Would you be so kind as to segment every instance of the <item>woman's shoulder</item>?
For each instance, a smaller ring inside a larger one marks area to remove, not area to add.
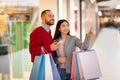
[[[72,35],[67,36],[71,39],[79,39],[77,37],[73,35]]]

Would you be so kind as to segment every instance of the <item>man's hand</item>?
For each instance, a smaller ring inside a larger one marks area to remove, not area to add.
[[[57,50],[56,49],[58,48],[59,44],[56,43],[58,42],[54,42],[50,45],[51,51]]]

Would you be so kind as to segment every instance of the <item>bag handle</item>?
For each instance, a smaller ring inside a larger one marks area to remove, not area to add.
[[[41,49],[42,53],[44,54],[48,54],[47,50],[42,46]]]

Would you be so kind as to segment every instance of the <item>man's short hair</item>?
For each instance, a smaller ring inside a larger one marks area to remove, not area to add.
[[[47,9],[41,12],[41,17],[45,15],[47,11],[52,11],[49,9]]]

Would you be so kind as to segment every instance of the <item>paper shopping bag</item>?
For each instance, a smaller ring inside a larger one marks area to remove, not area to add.
[[[61,80],[59,73],[56,66],[54,61],[51,55],[49,55],[51,64],[52,72],[53,76],[53,80]]]
[[[39,56],[37,56],[35,57],[35,61],[34,61],[31,73],[30,78],[30,80],[61,80],[60,76],[57,70],[57,67],[56,67],[52,57],[51,54],[45,52],[47,52],[44,48],[40,48],[43,50],[43,54]]]
[[[45,80],[53,80],[53,76],[52,71],[50,60],[49,54],[45,54]]]
[[[102,76],[101,70],[99,64],[99,63],[95,50],[89,50],[87,51],[83,51],[79,53],[78,52],[79,58],[80,63],[81,61],[81,68],[82,66],[84,76],[86,80],[100,77]]]
[[[76,59],[78,60],[77,64],[78,62],[78,67],[79,75],[80,79],[79,77],[80,80],[85,80],[82,67],[81,64],[81,62],[79,60],[79,56],[76,52],[75,56],[76,54]]]
[[[41,61],[39,62],[38,74],[37,74],[37,79],[36,80],[44,80],[45,79],[45,55],[41,55]],[[35,80],[35,79],[34,79]]]
[[[80,80],[80,74],[79,67],[79,63],[78,59],[77,54],[73,54],[75,55],[75,61],[76,73],[76,80]]]
[[[72,57],[72,61],[71,72],[71,80],[76,80],[76,73],[75,60],[75,55],[74,54],[76,53],[73,53]]]
[[[30,80],[37,80],[37,78],[39,67],[41,61],[41,57],[43,56],[35,56],[35,58],[32,68],[30,76]]]
[[[82,69],[81,64],[79,60],[78,52],[73,52],[72,60],[71,73],[71,80],[85,80],[84,77]]]

